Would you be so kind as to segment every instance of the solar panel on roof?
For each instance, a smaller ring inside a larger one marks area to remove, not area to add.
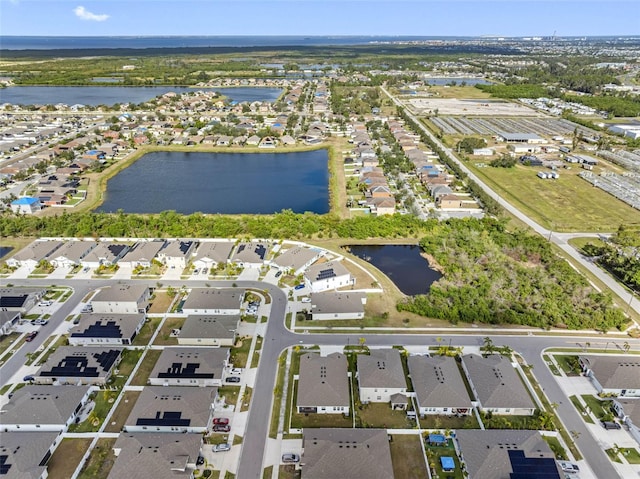
[[[10,469],[12,465],[7,463],[8,459],[8,456],[3,454],[4,455],[0,455],[0,475],[8,475]]]
[[[203,379],[214,379],[214,373],[197,373],[196,370],[200,367],[200,363],[188,363],[183,366],[183,363],[178,362],[174,362],[167,370],[166,372],[162,372],[158,374],[158,378],[180,378]]]
[[[513,472],[510,475],[510,479],[563,479],[559,472],[557,464],[554,458],[548,457],[527,457],[522,450],[509,450],[508,453],[511,466]]]
[[[255,252],[260,258],[260,259],[264,260],[266,253],[266,249],[264,245],[260,244],[255,248]]]
[[[99,319],[97,322],[89,326],[82,332],[76,332],[71,334],[71,337],[107,338],[122,338],[122,332],[120,326],[114,321],[109,321],[103,324]]]
[[[23,295],[0,296],[0,308],[21,308],[24,304],[28,298],[28,295]]]
[[[332,267],[331,269],[322,270],[318,273],[317,280],[327,279],[328,278],[335,277],[336,275]]]
[[[181,418],[182,412],[171,412],[167,411],[163,412],[157,411],[155,418],[140,418],[136,420],[136,425],[141,426],[168,426],[189,427],[191,420]]]

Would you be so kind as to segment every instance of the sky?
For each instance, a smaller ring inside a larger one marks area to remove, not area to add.
[[[549,36],[556,32],[558,36],[640,35],[640,0],[492,0],[396,0],[261,0],[21,0],[0,0],[0,34],[24,36],[101,36],[192,35],[387,35],[460,36],[498,35],[503,36]]]

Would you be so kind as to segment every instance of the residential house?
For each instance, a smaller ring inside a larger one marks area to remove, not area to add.
[[[302,477],[308,479],[346,478],[353,479],[394,479],[394,473],[387,430],[380,429],[323,428],[305,428],[303,432],[303,452],[301,461]]]
[[[10,205],[11,209],[14,214],[23,215],[28,215],[36,213],[42,209],[41,203],[39,199],[35,197],[27,197],[25,196],[12,201]]]
[[[262,138],[258,146],[260,148],[265,148],[263,149],[270,148],[275,148],[277,145],[277,141],[279,141],[275,138],[270,136],[265,136],[267,137]]]
[[[81,264],[83,267],[96,268],[100,266],[109,266],[115,264],[126,254],[129,249],[129,245],[109,242],[99,242],[97,246],[86,254],[81,260]]]
[[[257,135],[253,135],[249,137],[248,137],[245,143],[248,146],[258,146],[261,140]]]
[[[229,348],[205,348],[183,347],[164,348],[149,377],[148,384],[156,386],[222,386],[225,370],[229,363],[230,352]]]
[[[76,346],[87,346],[96,345],[100,346],[113,345],[130,345],[141,329],[145,322],[146,316],[144,313],[129,314],[114,314],[94,313],[92,314],[81,314],[78,323],[69,330],[69,344]]]
[[[152,477],[156,479],[173,479],[182,478],[189,479],[193,478],[203,439],[201,434],[155,433],[121,433],[114,444],[113,451],[116,458],[106,479],[112,479]]]
[[[52,432],[65,432],[70,424],[74,423],[80,411],[88,400],[91,391],[89,386],[79,386],[73,385],[57,386],[27,385],[14,392],[8,403],[3,406],[0,415],[3,432],[14,431],[31,432],[35,431]]]
[[[260,268],[268,259],[268,255],[271,248],[267,243],[259,241],[252,241],[248,242],[240,242],[232,256],[231,261],[236,263],[245,268]]]
[[[163,386],[145,386],[139,396],[125,423],[124,430],[129,433],[144,432],[159,432],[204,433],[208,431],[213,417],[213,408],[217,393],[217,387],[203,387],[199,388],[189,387]]]
[[[172,269],[176,268],[181,270],[185,268],[189,262],[196,246],[196,242],[183,240],[172,240],[167,242],[163,248],[157,253],[157,260],[164,264],[168,267]]]
[[[202,241],[199,245],[192,261],[195,268],[203,268],[210,269],[222,264],[229,262],[229,257],[234,246],[234,242],[218,241]]]
[[[366,205],[370,208],[371,212],[376,214],[376,216],[391,215],[395,214],[395,208],[396,204],[394,198],[371,198],[366,200]]]
[[[146,312],[149,305],[150,291],[147,286],[140,284],[134,284],[126,283],[124,284],[117,284],[103,288],[92,298],[91,303],[94,313],[134,314]]]
[[[308,353],[300,356],[300,361],[296,408],[298,413],[340,414],[349,415],[350,411],[349,375],[346,356],[340,353],[333,353],[323,357],[317,353]]]
[[[26,314],[29,310],[35,306],[46,293],[46,289],[35,288],[9,287],[7,288],[0,288],[0,311],[11,313],[15,313]]]
[[[438,197],[436,204],[438,206],[443,210],[452,209],[458,209],[463,207],[464,198],[460,196],[453,194],[446,194]]]
[[[634,439],[640,444],[640,399],[614,398],[612,402],[612,406],[621,420],[627,425],[629,432]]]
[[[364,404],[372,402],[390,403],[392,396],[399,394],[406,395],[407,390],[407,386],[399,350],[395,349],[372,349],[369,355],[365,354],[358,354],[357,359],[357,373],[360,401]]]
[[[280,254],[272,260],[272,263],[277,269],[285,271],[290,271],[296,276],[300,274],[323,255],[323,251],[316,248],[310,248],[299,246],[293,246]]]
[[[0,436],[0,474],[9,479],[44,479],[48,478],[47,463],[63,438],[56,432],[3,432]]]
[[[316,264],[309,267],[304,276],[305,285],[313,292],[320,292],[355,285],[355,280],[345,266],[341,262],[335,261]]]
[[[362,293],[348,292],[322,292],[318,293],[311,293],[310,298],[311,299],[310,308],[311,320],[332,320],[355,319],[362,319],[364,316],[364,305],[366,302],[366,294]]]
[[[636,358],[627,356],[608,356],[584,355],[579,357],[579,362],[585,375],[590,378],[594,386],[597,390],[599,394],[614,395],[620,397],[640,397],[640,358]]]
[[[415,393],[420,416],[431,415],[468,415],[472,413],[472,404],[455,358],[444,356],[428,356],[410,355],[407,362]]]
[[[239,315],[244,294],[244,290],[229,288],[193,288],[190,292],[182,306],[182,312],[186,314],[197,315]]]
[[[69,268],[80,265],[83,258],[85,258],[98,244],[94,241],[68,241],[47,257],[48,261],[55,267],[69,267]]]
[[[127,266],[134,268],[138,267],[147,268],[151,266],[152,262],[160,251],[165,246],[165,242],[162,240],[160,241],[144,241],[136,243],[125,255],[119,262],[120,265]]]
[[[240,315],[221,315],[199,314],[188,315],[179,333],[178,338],[178,344],[182,345],[203,346],[212,346],[216,347],[225,346],[234,346],[237,335],[237,330],[240,319]]]
[[[9,334],[13,331],[14,327],[18,324],[21,318],[21,311],[7,311],[0,309],[0,336]],[[0,298],[0,302],[2,302],[2,298]]]
[[[455,439],[461,462],[464,463],[469,479],[495,479],[541,477],[545,479],[561,479],[565,477],[555,459],[555,455],[538,431],[522,430],[485,430],[457,429]],[[534,476],[534,472],[540,473]]]
[[[108,380],[121,358],[122,348],[114,347],[85,347],[61,346],[56,349],[47,359],[34,376],[35,380],[38,384],[75,384],[106,385]]]
[[[521,377],[508,357],[496,354],[485,357],[473,354],[469,354],[462,357],[462,367],[469,381],[470,386],[481,410],[486,413],[490,412],[495,415],[533,415],[537,407],[523,383]]]
[[[7,265],[11,267],[17,267],[26,266],[29,268],[34,269],[41,260],[45,259],[56,250],[63,245],[63,241],[51,240],[38,241],[38,240],[33,242],[18,252],[6,261]]]

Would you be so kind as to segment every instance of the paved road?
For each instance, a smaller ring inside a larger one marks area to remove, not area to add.
[[[580,254],[566,242],[571,237],[589,236],[593,233],[559,234],[545,228],[530,218],[508,202],[492,189],[462,163],[455,155],[452,150],[444,145],[398,100],[389,93],[385,88],[381,87],[382,91],[398,106],[405,108],[405,112],[421,129],[432,141],[442,149],[449,159],[455,163],[475,182],[491,197],[495,200],[506,210],[541,235],[558,246],[605,284],[609,288],[626,304],[640,315],[640,303],[637,299],[615,280]]]
[[[368,346],[390,346],[397,345],[430,347],[438,344],[437,337],[448,339],[456,346],[481,346],[485,335],[429,334],[297,334],[287,330],[284,323],[287,304],[285,293],[274,285],[255,281],[234,281],[241,288],[255,288],[268,291],[272,299],[271,311],[264,340],[249,413],[237,477],[245,479],[262,478],[262,467],[273,401],[273,394],[280,353],[287,348],[302,343],[310,345],[338,345],[359,344],[362,337]],[[576,443],[598,478],[619,478],[616,471],[571,404],[544,363],[541,356],[543,349],[550,347],[575,347],[576,342],[593,341],[593,338],[538,336],[502,336],[498,333],[491,336],[495,345],[507,345],[522,355],[529,364],[533,365],[535,375],[551,402],[559,405],[558,412],[567,429],[579,433]],[[0,368],[0,379],[3,384],[24,364],[26,353],[35,351],[55,328],[60,325],[89,291],[115,283],[115,280],[59,280],[57,285],[74,287],[74,293],[52,316],[35,341],[26,344]],[[180,287],[186,283],[191,287],[229,287],[232,282],[226,281],[163,281],[164,286]],[[35,286],[37,280],[15,280],[12,284]],[[640,349],[640,340],[621,339],[617,342],[627,341],[634,349]],[[157,281],[137,281],[152,287],[156,287]]]

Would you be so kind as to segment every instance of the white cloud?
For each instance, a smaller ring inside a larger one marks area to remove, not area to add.
[[[101,22],[107,20],[110,16],[107,14],[96,14],[89,11],[83,6],[78,6],[73,10],[76,16],[81,19],[84,20]]]

